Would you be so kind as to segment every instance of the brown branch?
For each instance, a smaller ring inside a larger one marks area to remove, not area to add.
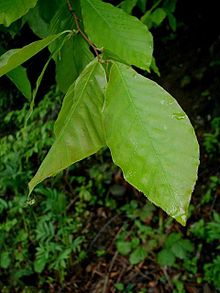
[[[97,48],[91,41],[87,36],[81,29],[80,27],[78,18],[75,12],[74,11],[72,6],[69,0],[66,0],[67,6],[68,6],[68,10],[69,10],[74,20],[78,31],[86,41],[93,49],[98,59],[99,59],[99,53]]]

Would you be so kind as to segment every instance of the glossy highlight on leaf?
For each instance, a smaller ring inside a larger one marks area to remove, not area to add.
[[[198,145],[193,128],[188,118],[174,98],[158,85],[154,82],[138,74],[132,69],[125,65],[118,63],[114,63],[111,70],[109,81],[106,92],[106,100],[104,112],[104,123],[106,132],[107,144],[111,151],[114,162],[122,169],[126,180],[142,192],[154,203],[162,208],[179,222],[184,225],[186,221],[187,211],[191,195],[197,176],[197,171],[199,160],[199,150]]]
[[[55,126],[56,139],[47,155],[36,174],[29,184],[30,193],[35,186],[46,178],[54,175],[74,163],[95,153],[105,145],[104,132],[101,112],[104,101],[104,90],[106,86],[106,79],[104,70],[97,60],[93,60],[84,70],[76,81],[75,84],[70,87],[64,99],[62,107]]]

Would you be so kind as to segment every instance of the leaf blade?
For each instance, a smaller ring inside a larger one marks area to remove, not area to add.
[[[37,41],[33,42],[30,44],[19,49],[13,49],[8,51],[1,56],[0,57],[0,77],[9,72],[29,59],[36,54],[42,50],[66,32],[62,32],[62,33],[55,35],[48,36],[47,38]]]
[[[106,85],[106,79],[103,67],[95,60],[88,65],[76,81],[74,86],[71,86],[67,94],[68,97],[65,99],[56,123],[56,140],[41,165],[36,174],[29,184],[30,193],[35,186],[46,178],[54,175],[65,168],[78,161],[96,152],[105,145],[104,133],[103,128],[101,110],[103,106],[104,98],[104,88]],[[65,103],[71,104],[71,108],[67,107]]]
[[[81,0],[81,4],[84,27],[87,34],[97,47],[106,49],[117,55],[120,59],[124,60],[126,64],[134,65],[143,69],[149,69],[151,62],[153,46],[153,42],[151,34],[148,30],[147,27],[136,18],[127,14],[122,10],[113,6],[109,3],[105,3],[99,0]]]
[[[8,73],[7,75],[9,78],[16,86],[25,97],[29,100],[31,99],[31,93],[32,93],[31,89],[31,85],[27,75],[26,69],[24,67],[20,66],[18,66],[18,67]]]
[[[61,50],[59,58],[57,58],[56,63],[56,79],[60,90],[66,93],[69,87],[76,79],[88,63],[92,61],[94,55],[89,51],[89,46],[86,42],[81,35],[74,35],[73,37],[66,41]]]
[[[32,91],[30,82],[27,75],[26,68],[22,67],[23,66],[18,66],[18,67],[11,71],[7,73],[7,77],[11,80],[22,94],[29,100],[31,99],[31,97]],[[0,46],[0,54],[1,54],[5,53],[5,49]]]
[[[197,177],[198,159],[198,144],[192,127],[186,115],[174,99],[163,89],[154,82],[139,75],[132,69],[120,63],[115,63],[112,67],[110,75],[110,81],[107,87],[106,94],[106,102],[104,112],[104,123],[106,131],[107,144],[111,151],[114,162],[121,168],[127,181],[147,195],[148,198],[155,204],[161,207],[170,215],[182,224],[185,224],[187,211],[192,191]],[[125,117],[122,113],[126,113],[126,119]]]
[[[1,0],[0,3],[0,24],[2,24],[6,26],[8,26],[13,22],[21,17],[27,13],[29,9],[33,8],[36,5],[37,1],[38,0]]]

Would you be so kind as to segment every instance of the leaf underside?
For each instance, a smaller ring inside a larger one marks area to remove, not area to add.
[[[106,83],[105,73],[103,68],[96,59],[86,67],[80,76],[68,91],[65,98],[55,126],[55,131],[56,139],[48,154],[42,163],[38,171],[29,184],[30,193],[36,185],[46,178],[52,176],[76,162],[97,152],[102,147],[105,145],[103,125],[101,114],[104,100],[104,90]]]
[[[126,180],[147,196],[153,203],[159,206],[179,222],[184,225],[186,221],[186,215],[191,195],[197,176],[198,161],[199,153],[198,144],[192,127],[189,120],[174,98],[158,85],[154,82],[138,74],[132,69],[120,63],[115,63],[112,67],[106,93],[106,102],[104,112],[104,124],[106,132],[107,144],[111,151],[114,162],[122,169]]]
[[[9,72],[8,73],[7,75],[9,79],[13,82],[23,95],[29,100],[31,99],[31,85],[27,75],[26,69],[20,65],[13,70]]]
[[[7,77],[13,82],[21,93],[28,99],[32,98],[31,97],[31,85],[27,75],[27,72],[25,68],[21,66],[19,66],[7,73]],[[5,53],[5,49],[0,46],[0,53],[1,55]]]

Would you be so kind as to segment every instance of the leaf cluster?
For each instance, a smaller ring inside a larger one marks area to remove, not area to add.
[[[150,20],[159,25],[165,16],[160,15],[162,11],[171,19],[172,14],[175,10],[175,2],[163,1],[163,9],[156,9],[160,2],[156,3],[142,20],[128,14],[123,10],[131,10],[137,4],[141,10],[144,3],[124,1],[121,5],[122,9],[100,0],[82,0],[73,4],[69,1],[62,3],[55,1],[54,6],[50,12],[50,4],[43,1],[24,2],[21,6],[21,10],[15,11],[11,1],[7,0],[10,10],[5,12],[6,6],[2,5],[3,16],[0,20],[3,24],[8,25],[23,15],[31,28],[41,39],[18,49],[12,49],[4,53],[0,58],[0,76],[7,74],[19,86],[24,84],[23,92],[29,100],[31,94],[30,110],[25,121],[25,127],[33,111],[36,96],[44,74],[50,61],[54,59],[56,66],[56,77],[58,86],[65,94],[61,110],[56,121],[54,130],[56,139],[33,179],[29,182],[30,194],[38,183],[107,146],[111,152],[113,160],[122,170],[127,181],[145,194],[155,204],[161,207],[179,222],[184,225],[187,217],[187,210],[196,179],[199,160],[198,144],[190,121],[175,99],[156,83],[137,73],[131,66],[144,70],[146,75],[152,65],[153,38],[145,23],[150,27]],[[30,94],[30,87],[25,70],[20,65],[48,46],[51,54],[36,82],[36,88]],[[36,20],[40,16],[40,25]]]

